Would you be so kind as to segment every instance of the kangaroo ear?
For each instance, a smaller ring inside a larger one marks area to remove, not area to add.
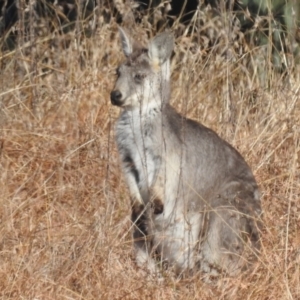
[[[148,53],[151,60],[158,63],[160,65],[162,65],[165,61],[169,59],[172,53],[174,46],[174,37],[172,33],[167,32],[163,32],[155,37],[154,38],[149,44],[149,48]]]
[[[132,42],[130,37],[123,28],[119,27],[119,32],[122,45],[123,51],[126,57],[127,57],[131,55],[133,51],[133,47]]]

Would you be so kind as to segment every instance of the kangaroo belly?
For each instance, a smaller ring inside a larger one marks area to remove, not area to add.
[[[155,217],[153,221],[153,246],[163,262],[174,267],[175,272],[178,274],[191,269],[195,266],[196,258],[196,251],[198,247],[202,215],[199,213],[195,213],[187,215],[180,213],[176,214],[175,211],[172,215],[167,217],[166,217],[165,213]]]

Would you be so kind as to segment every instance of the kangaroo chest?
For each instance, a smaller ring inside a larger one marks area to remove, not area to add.
[[[136,177],[137,183],[141,191],[148,190],[152,185],[155,179],[155,176],[159,168],[161,159],[161,135],[157,129],[159,125],[159,111],[154,110],[143,116],[139,111],[133,112],[123,112],[118,121],[117,126],[117,144],[123,160],[128,160],[132,163],[137,175]]]

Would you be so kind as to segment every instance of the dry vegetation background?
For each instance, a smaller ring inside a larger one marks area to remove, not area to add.
[[[143,274],[135,265],[132,256],[132,246],[129,197],[120,171],[114,138],[114,124],[120,110],[110,104],[110,94],[115,78],[115,67],[123,60],[117,32],[117,25],[113,19],[107,23],[103,22],[91,37],[86,37],[78,29],[63,35],[56,32],[44,34],[25,41],[20,37],[17,48],[1,52],[0,97],[0,299],[300,299],[300,81],[299,67],[293,64],[293,58],[283,54],[290,67],[285,74],[273,71],[270,61],[270,47],[248,48],[238,30],[230,42],[226,28],[227,21],[210,19],[200,30],[192,26],[176,36],[176,48],[172,63],[173,77],[171,102],[180,112],[212,128],[239,150],[250,165],[261,188],[265,227],[262,233],[262,246],[260,260],[253,269],[237,278],[223,278],[213,285],[205,284],[200,275],[181,280],[167,274],[163,283]],[[136,38],[142,40],[154,34],[150,25],[141,23],[134,28]],[[218,43],[209,49],[206,42],[211,33],[219,34]]]

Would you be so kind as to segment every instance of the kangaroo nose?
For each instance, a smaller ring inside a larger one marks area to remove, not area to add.
[[[119,90],[115,90],[113,91],[112,91],[110,96],[111,98],[111,103],[114,105],[120,106],[122,103],[121,98],[122,100],[122,95],[120,91]]]

